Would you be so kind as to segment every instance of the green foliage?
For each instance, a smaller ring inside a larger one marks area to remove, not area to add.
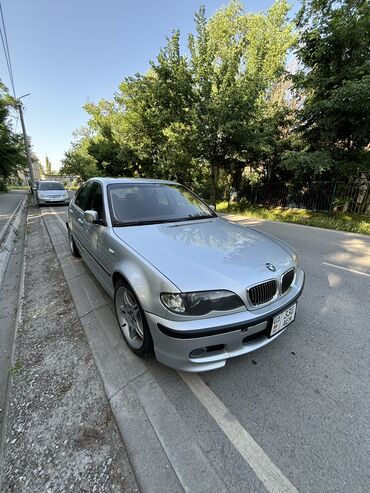
[[[288,4],[284,1],[277,1],[267,14],[246,14],[241,3],[234,0],[227,6],[221,9],[207,22],[203,7],[196,15],[197,36],[189,38],[189,47],[191,54],[191,67],[195,84],[195,122],[199,155],[210,164],[213,187],[212,199],[215,200],[215,185],[218,178],[220,168],[228,170],[233,177],[233,186],[238,189],[243,169],[248,164],[259,165],[261,156],[266,150],[266,135],[261,127],[266,121],[267,92],[283,72],[287,51],[295,41],[291,24],[287,23]]]
[[[298,16],[298,25],[301,30],[301,39],[298,55],[303,65],[303,70],[296,76],[296,87],[304,91],[306,95],[305,104],[300,114],[301,128],[308,153],[321,153],[326,156],[324,169],[330,162],[336,176],[347,176],[358,171],[370,171],[370,154],[368,150],[370,131],[370,14],[370,2],[361,0],[342,0],[338,2],[327,0],[311,0],[305,3]]]
[[[22,368],[22,363],[20,361],[16,361],[16,362],[13,367],[11,367],[9,371],[10,375],[15,376],[19,374],[21,372]]]
[[[124,154],[126,160],[126,174],[175,179],[182,181],[191,181],[193,172],[194,138],[193,117],[192,113],[193,95],[192,79],[187,64],[186,58],[180,54],[180,38],[178,32],[174,32],[165,48],[161,50],[156,62],[151,62],[151,68],[144,76],[138,75],[124,80],[115,97],[116,106],[120,111],[118,117],[120,126],[117,131],[117,141]]]
[[[287,51],[295,41],[292,24],[287,21],[288,6],[286,0],[278,0],[266,14],[246,14],[241,2],[233,0],[207,21],[203,7],[195,14],[196,34],[189,37],[189,57],[180,53],[180,32],[174,31],[146,74],[127,78],[121,83],[113,101],[102,100],[97,104],[86,104],[85,108],[90,117],[85,135],[74,143],[64,160],[63,171],[71,170],[87,178],[93,169],[102,174],[116,176],[143,176],[172,179],[192,184],[194,188],[204,192],[212,185],[214,201],[217,187],[238,185],[242,171],[248,162],[257,168],[272,148],[271,139],[274,134],[269,125],[271,119],[275,120],[275,114],[267,110],[270,90],[283,73]]]
[[[65,157],[62,162],[60,173],[68,175],[79,175],[83,181],[98,175],[97,165],[95,159],[89,154],[88,150],[90,143],[90,134],[84,129],[74,133],[76,141],[75,139],[70,150],[65,153]]]
[[[9,112],[9,108],[12,104],[12,101],[7,92],[5,86],[0,82],[0,190],[5,190],[8,178],[16,175],[18,170],[23,170],[27,164],[24,147],[22,136],[14,133],[8,118]]]
[[[284,208],[278,207],[268,208],[260,206],[254,206],[244,203],[232,203],[222,202],[217,204],[217,208],[218,212],[227,213],[236,213],[248,217],[264,219],[274,221],[286,222],[337,230],[345,231],[370,235],[370,216],[363,216],[356,214],[343,213],[335,212],[337,213],[314,212],[302,209]]]
[[[282,155],[282,163],[286,169],[299,176],[304,180],[302,181],[308,180],[313,175],[318,176],[333,167],[334,161],[327,152],[318,150],[309,152],[306,148],[302,150],[287,150]]]
[[[305,0],[296,20],[296,29],[287,19],[289,8],[286,0],[277,0],[266,13],[248,14],[239,0],[232,0],[208,19],[202,6],[195,16],[195,33],[189,36],[187,55],[180,53],[180,32],[174,31],[148,71],[123,80],[112,100],[84,105],[89,117],[87,126],[78,133],[63,162],[62,172],[79,175],[82,180],[98,174],[116,176],[139,176],[171,179],[190,184],[199,193],[215,202],[217,196],[229,197],[235,190],[248,197],[261,184],[282,181],[302,186],[313,180],[347,179],[357,174],[369,176],[370,166],[370,2],[361,0]],[[295,46],[300,65],[298,72],[286,68],[287,55]]]

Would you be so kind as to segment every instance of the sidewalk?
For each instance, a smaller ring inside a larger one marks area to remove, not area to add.
[[[67,491],[106,492],[139,492],[138,487],[94,362],[82,329],[68,288],[61,270],[39,209],[31,205],[27,222],[24,289],[16,338],[16,347],[11,373],[2,481],[1,492]]]

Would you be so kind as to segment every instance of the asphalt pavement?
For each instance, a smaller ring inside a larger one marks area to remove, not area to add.
[[[231,492],[299,491],[304,492],[368,492],[370,482],[370,378],[370,329],[370,237],[353,234],[283,223],[247,219],[230,215],[231,219],[277,237],[295,247],[306,272],[306,286],[299,304],[296,322],[272,344],[257,351],[229,361],[223,369],[198,375],[180,374],[152,360],[146,363],[160,388],[208,460]],[[51,227],[60,235],[66,234],[65,228],[66,208],[53,208],[49,219]]]
[[[17,207],[19,203],[24,197],[28,191],[22,190],[14,190],[4,193],[0,193],[0,239],[1,237],[1,233],[7,222]]]

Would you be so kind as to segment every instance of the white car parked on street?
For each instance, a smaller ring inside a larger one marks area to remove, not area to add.
[[[70,199],[68,192],[65,188],[60,182],[54,181],[39,181],[37,190],[36,191],[36,197],[38,205],[45,205],[56,204],[69,205]]]

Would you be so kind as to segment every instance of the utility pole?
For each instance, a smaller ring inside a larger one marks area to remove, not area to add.
[[[34,185],[34,175],[32,159],[27,135],[23,116],[22,104],[20,100],[22,98],[18,98],[16,105],[19,111],[22,128],[24,141],[26,152],[28,164],[31,180],[31,192]],[[27,96],[25,95],[26,96],[21,96],[23,97]]]

